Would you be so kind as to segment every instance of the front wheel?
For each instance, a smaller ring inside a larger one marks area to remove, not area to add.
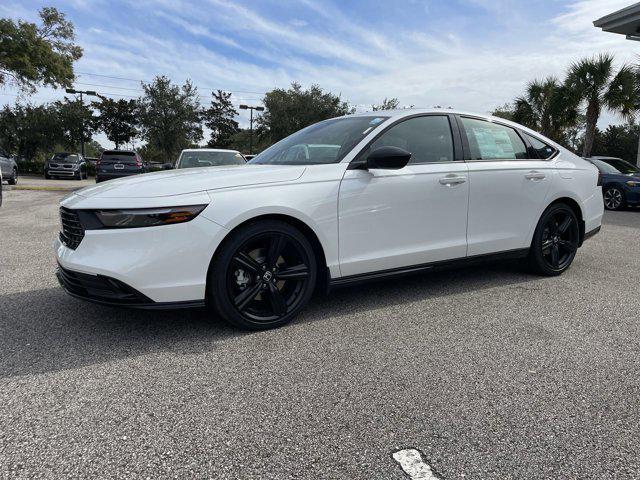
[[[605,208],[609,210],[618,210],[624,207],[625,203],[625,199],[624,194],[620,188],[616,187],[609,187],[604,190],[603,196]]]
[[[209,297],[220,316],[233,325],[245,329],[257,330],[277,327],[288,323],[303,309],[310,299],[315,288],[317,269],[316,259],[310,243],[301,232],[287,223],[275,220],[268,220],[248,225],[231,234],[221,247],[220,251],[213,260],[208,281]]]
[[[534,233],[529,255],[529,263],[533,270],[540,274],[550,276],[559,275],[569,268],[577,252],[580,232],[577,218],[573,210],[567,204],[555,204],[548,208],[541,217]]]

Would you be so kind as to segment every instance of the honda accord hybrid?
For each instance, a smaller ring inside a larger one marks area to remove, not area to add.
[[[315,291],[375,279],[486,260],[520,258],[539,275],[558,275],[569,268],[582,242],[599,231],[604,210],[597,167],[541,135],[507,120],[447,110],[403,110],[352,115],[316,123],[278,142],[242,166],[197,168],[152,173],[116,180],[77,191],[60,201],[61,232],[55,243],[59,282],[70,295],[103,304],[147,308],[170,308],[206,306],[233,325],[249,329],[271,328],[287,323],[303,309]]]

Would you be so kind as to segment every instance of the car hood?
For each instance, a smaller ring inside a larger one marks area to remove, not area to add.
[[[293,181],[301,177],[305,170],[304,166],[259,165],[248,164],[246,165],[196,168],[165,171],[131,176],[109,181],[93,186],[87,187],[76,192],[77,195],[87,198],[147,198],[171,196],[221,189],[273,183]]]

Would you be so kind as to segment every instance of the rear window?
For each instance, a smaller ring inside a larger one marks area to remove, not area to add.
[[[555,154],[555,149],[549,145],[534,137],[526,133],[525,135],[529,141],[538,158],[547,160]]]
[[[471,160],[501,160],[524,159],[528,157],[526,148],[524,143],[515,130],[509,127],[483,120],[465,117],[462,117],[462,121],[469,145]]]
[[[186,168],[194,168],[214,166],[237,165],[241,165],[246,163],[245,159],[240,153],[232,151],[213,152],[211,151],[189,151],[182,153],[178,161],[177,168],[181,169]]]
[[[101,161],[103,163],[115,163],[136,164],[136,156],[135,152],[127,152],[109,151],[105,151],[102,156]]]

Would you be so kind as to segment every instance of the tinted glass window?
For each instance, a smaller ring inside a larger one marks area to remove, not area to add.
[[[543,159],[547,159],[551,157],[555,153],[555,149],[552,147],[534,137],[531,136],[525,133],[526,136],[536,154],[538,158]]]
[[[132,164],[136,164],[137,161],[135,152],[119,151],[104,151],[101,158],[101,163],[115,163]]]
[[[525,144],[514,129],[505,126],[482,120],[462,117],[462,122],[469,142],[470,154],[472,160],[495,160],[524,159],[528,158]]]
[[[370,147],[369,151],[386,146],[399,147],[412,153],[410,163],[450,162],[454,160],[454,153],[452,135],[448,117],[444,116],[426,116],[408,119],[392,127],[382,134]]]
[[[352,117],[344,117],[320,122],[305,128],[287,137],[264,151],[251,160],[250,164],[305,165],[338,163],[368,134],[383,123],[389,117],[369,116],[356,116]]]
[[[240,153],[231,151],[225,152],[203,151],[189,151],[181,153],[177,168],[192,168],[213,166],[236,165],[246,164],[245,160]]]
[[[610,159],[600,159],[600,161],[607,164],[613,168],[617,172],[624,174],[634,174],[639,172],[639,169],[637,167],[626,161],[621,159],[612,158]]]

